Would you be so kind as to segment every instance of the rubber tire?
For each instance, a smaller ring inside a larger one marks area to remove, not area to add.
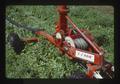
[[[25,47],[25,42],[19,38],[19,36],[15,33],[11,33],[7,36],[9,37],[7,38],[10,43],[11,47],[13,47],[13,48],[16,53],[16,54],[20,54]]]

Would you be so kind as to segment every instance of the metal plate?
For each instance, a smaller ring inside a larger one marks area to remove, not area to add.
[[[87,60],[94,63],[94,59],[95,59],[93,54],[90,54],[76,50],[76,52],[75,56],[82,59]]]

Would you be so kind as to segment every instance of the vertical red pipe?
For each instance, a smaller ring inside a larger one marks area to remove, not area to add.
[[[59,19],[59,23],[57,24],[57,28],[58,30],[62,30],[66,33],[68,29],[67,20],[65,16],[67,15],[68,11],[67,6],[65,5],[62,5],[58,6],[58,11],[60,16]]]

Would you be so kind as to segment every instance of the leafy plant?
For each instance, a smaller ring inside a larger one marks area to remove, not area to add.
[[[20,55],[16,55],[9,43],[8,44],[7,39],[6,40],[6,77],[9,78],[64,78],[71,75],[72,72],[78,69],[82,72],[82,70],[78,63],[74,63],[68,59],[65,55],[61,55],[56,48],[42,37],[37,37],[40,38],[41,42],[34,45],[28,44],[25,48]],[[95,38],[99,37],[103,40],[105,40],[102,46],[107,52],[107,56],[106,59],[111,61],[113,64],[114,62],[114,19],[112,14],[105,13],[106,10],[102,11],[96,8],[91,7],[87,6],[69,6],[70,8],[70,12],[68,15],[71,17],[75,24],[80,28],[88,29],[93,35]],[[45,29],[48,33],[52,34],[55,30],[55,24],[54,24],[58,19],[58,14],[56,11],[56,6],[28,6],[20,5],[22,6],[15,5],[13,6],[8,6],[6,9],[6,16],[12,17],[15,21],[19,22],[22,24],[27,24],[35,28],[41,28]],[[34,37],[37,35],[34,35],[30,32],[26,30],[22,29],[19,29],[8,22],[6,20],[6,38],[10,32],[14,32],[18,34],[21,37]],[[98,6],[99,8],[104,9],[102,8]]]

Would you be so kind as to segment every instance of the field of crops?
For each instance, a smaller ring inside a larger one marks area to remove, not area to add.
[[[71,75],[71,73],[78,69],[81,71],[83,71],[81,67],[76,63],[69,60],[65,55],[61,55],[56,48],[42,37],[37,37],[41,39],[41,42],[34,45],[32,44],[28,44],[19,56],[13,50],[6,38],[6,76],[8,78],[64,78]],[[99,41],[98,37],[99,38],[101,38],[100,41],[102,45],[101,47],[105,49],[106,52],[105,59],[113,63],[114,63],[114,16],[114,12],[113,7],[109,6],[69,6],[70,10],[70,13],[68,14],[76,25],[80,28],[88,29],[97,40],[95,41]],[[42,28],[44,29],[50,34],[55,31],[55,23],[58,19],[59,16],[56,9],[56,6],[26,6],[19,6],[15,5],[17,6],[7,6],[6,9],[6,16],[8,16],[12,18],[17,22],[21,23],[22,24],[26,24],[34,28]],[[23,29],[19,29],[8,22],[6,20],[6,37],[7,37],[10,32],[14,32],[18,34],[21,37],[36,37],[32,33],[28,31]]]

